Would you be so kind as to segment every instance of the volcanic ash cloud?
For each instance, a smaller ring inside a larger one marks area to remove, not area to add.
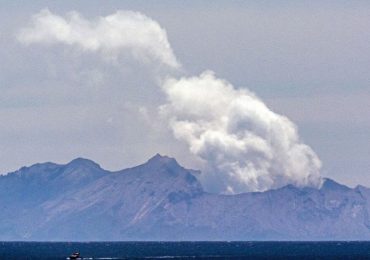
[[[203,160],[206,166],[201,177],[204,187],[211,192],[234,194],[249,191],[261,191],[290,184],[298,186],[320,186],[321,180],[319,171],[321,166],[320,160],[311,148],[299,140],[296,127],[289,119],[272,111],[258,98],[252,93],[245,89],[235,89],[231,84],[224,80],[216,78],[213,72],[207,71],[196,77],[176,79],[172,78],[166,80],[163,86],[168,102],[161,107],[161,111],[168,119],[172,130],[176,138],[185,142],[188,146],[191,153]]]
[[[232,194],[250,191],[261,191],[289,184],[318,187],[321,183],[320,170],[321,162],[312,149],[300,141],[296,127],[289,119],[270,110],[263,102],[247,89],[237,89],[225,80],[216,78],[213,72],[207,71],[197,77],[167,78],[162,86],[168,102],[160,107],[161,112],[176,138],[186,143],[191,154],[202,160],[204,164],[203,173],[200,178],[206,189],[211,192]],[[113,14],[91,20],[86,19],[76,12],[72,12],[64,17],[52,13],[46,9],[33,16],[32,23],[18,33],[18,40],[25,44],[42,44],[51,45],[60,44],[76,47],[85,52],[95,52],[114,59],[121,55],[130,54],[135,60],[153,65],[162,64],[171,70],[181,68],[180,64],[177,60],[168,41],[166,31],[155,21],[141,13],[129,11],[118,11]]]

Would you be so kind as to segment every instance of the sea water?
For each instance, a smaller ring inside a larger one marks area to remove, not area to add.
[[[165,258],[174,259],[272,259],[276,258],[285,259],[336,259],[340,258],[345,259],[370,259],[370,242],[361,242],[356,242],[0,242],[0,259],[66,259],[72,252],[80,252],[82,259],[161,259]]]

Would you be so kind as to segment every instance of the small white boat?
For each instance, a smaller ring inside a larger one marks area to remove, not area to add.
[[[74,259],[72,260],[82,259],[79,252],[75,252],[71,254],[67,259],[72,259],[70,260]]]

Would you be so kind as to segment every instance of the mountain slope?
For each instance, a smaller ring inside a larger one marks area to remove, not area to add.
[[[157,154],[147,162],[136,167],[116,172],[111,172],[104,170],[94,162],[79,158],[65,165],[59,165],[51,163],[37,164],[0,177],[0,240],[190,240],[366,240],[370,239],[370,189],[361,186],[351,189],[326,178],[321,189],[299,188],[289,185],[280,189],[263,192],[247,193],[229,196],[206,193],[197,179],[194,171],[183,168],[174,159]]]

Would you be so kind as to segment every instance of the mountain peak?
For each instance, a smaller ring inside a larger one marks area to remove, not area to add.
[[[79,167],[96,168],[100,169],[101,168],[100,165],[91,160],[85,158],[79,157],[75,159],[74,159],[67,164],[65,165],[68,167],[74,167],[72,168]]]
[[[167,156],[163,156],[158,153],[155,155],[147,161],[147,164],[155,166],[161,166],[165,165],[176,166],[181,167],[174,158],[169,157]]]
[[[343,191],[350,190],[350,188],[344,185],[340,184],[329,178],[324,178],[324,181],[321,189],[324,190],[330,190]]]

